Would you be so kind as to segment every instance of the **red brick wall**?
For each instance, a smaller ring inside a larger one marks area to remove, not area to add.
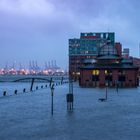
[[[105,71],[104,70],[100,70],[99,75],[99,85],[100,87],[104,87],[105,85]]]
[[[81,74],[80,72],[81,78],[81,86],[86,86],[87,87],[91,85],[92,85],[92,70],[81,70]]]
[[[136,84],[135,71],[133,70],[126,70],[126,87],[127,85],[130,86],[134,86]]]
[[[129,69],[127,70],[126,68],[125,73],[126,80],[123,84],[123,87],[133,87],[137,86],[137,70],[132,70],[134,69],[129,70]],[[81,74],[80,72],[81,77],[81,81],[80,85],[84,87],[93,87],[94,85],[93,86],[92,75],[92,70],[81,70]],[[99,85],[97,85],[95,86],[104,87],[105,85],[105,74],[104,70],[100,70],[99,75]],[[113,70],[112,71],[112,83],[111,87],[112,85],[114,88],[116,83],[114,82],[118,81],[119,72],[118,71],[120,70],[115,69]]]
[[[122,44],[120,43],[115,43],[115,46],[118,52],[118,55],[121,56],[122,54]]]
[[[113,86],[115,86],[117,81],[118,81],[118,70],[114,69],[112,72],[112,76]]]

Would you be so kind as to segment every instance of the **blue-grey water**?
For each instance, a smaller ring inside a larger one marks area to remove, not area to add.
[[[3,82],[1,83],[0,84],[0,97],[3,96],[3,93],[5,90],[8,96],[11,95],[9,96],[13,95],[15,90],[17,90],[18,94],[20,93],[21,95],[23,92],[24,87],[26,90],[26,92],[30,92],[31,82]],[[37,85],[40,90],[42,85],[43,86],[45,87],[46,85],[49,86],[49,83],[39,82],[41,83],[34,83],[33,88],[34,91],[36,88]]]
[[[54,116],[51,115],[51,99],[50,88],[46,88],[42,90],[38,90],[33,92],[23,93],[22,92],[23,87],[30,88],[29,83],[0,83],[0,92],[7,89],[12,96],[0,97],[0,140],[139,140],[140,138],[140,88],[121,89],[120,88],[118,94],[115,89],[108,89],[108,99],[106,102],[102,102],[98,101],[98,99],[105,96],[105,89],[94,88],[80,88],[77,83],[74,83],[74,111],[67,111],[66,104],[66,95],[69,91],[68,84],[60,85],[55,87],[54,94]],[[22,91],[17,95],[12,95],[15,87]],[[42,85],[42,82],[37,84]]]

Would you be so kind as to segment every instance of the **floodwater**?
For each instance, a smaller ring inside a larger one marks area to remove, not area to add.
[[[69,90],[69,85],[67,84],[56,86],[54,90],[54,116],[51,115],[51,92],[49,87],[44,89],[31,92],[24,93],[20,92],[19,94],[15,95],[12,94],[16,86],[20,89],[24,87],[31,87],[26,83],[13,83],[13,86],[5,83],[0,85],[0,92],[7,88],[12,96],[0,97],[0,140],[139,140],[140,138],[140,88],[119,89],[118,94],[115,89],[111,89],[111,88],[107,90],[108,96],[108,100],[104,102],[100,102],[98,99],[106,96],[105,95],[106,89],[92,88],[80,88],[77,83],[74,83],[74,111],[67,111],[66,96]]]

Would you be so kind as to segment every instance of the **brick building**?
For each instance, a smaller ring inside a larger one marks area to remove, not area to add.
[[[70,77],[76,80],[79,80],[79,85],[83,87],[94,87],[98,86],[103,87],[107,84],[111,87],[116,86],[116,84],[122,87],[134,87],[138,85],[138,67],[132,63],[135,61],[130,57],[129,56],[129,49],[124,49],[123,53],[122,50],[122,45],[119,43],[115,43],[115,34],[112,32],[102,32],[100,33],[81,33],[81,35],[79,39],[69,39],[69,71]]]
[[[138,67],[134,66],[132,62],[123,60],[118,57],[114,55],[110,56],[112,55],[107,56],[107,55],[105,56],[100,56],[96,58],[96,62],[94,63],[89,64],[81,68],[80,72],[79,85],[83,87],[105,87],[106,85],[106,84],[110,87],[115,87],[118,83],[119,87],[134,87],[138,86],[139,82],[138,81]]]
[[[77,79],[79,79],[80,73],[80,68],[84,66],[87,62],[88,63],[94,59],[98,56],[99,49],[107,43],[109,37],[110,41],[110,43],[111,45],[116,47],[119,55],[121,55],[122,54],[121,49],[122,51],[122,47],[120,43],[115,43],[115,33],[113,32],[99,32],[97,33],[81,33],[80,38],[69,39],[69,73],[72,78],[76,80]]]
[[[137,66],[133,64],[133,60],[127,56],[128,57],[123,57],[120,52],[120,48],[111,44],[109,39],[105,46],[102,46],[99,50],[98,55],[95,60],[94,63],[90,63],[86,65],[86,63],[82,68],[81,66],[80,72],[79,85],[83,87],[104,87],[107,85],[110,87],[114,87],[118,85],[120,87],[134,87],[138,86],[139,82],[138,77],[138,68]]]

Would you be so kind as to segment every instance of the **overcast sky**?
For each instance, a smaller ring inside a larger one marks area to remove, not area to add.
[[[11,64],[15,61],[18,63],[20,62],[27,65],[30,60],[37,60],[40,65],[43,65],[44,61],[56,60],[58,65],[64,68],[68,67],[68,38],[80,38],[80,32],[115,32],[116,42],[121,42],[124,48],[130,48],[130,54],[134,56],[139,57],[140,30],[140,16],[139,12],[140,6],[140,1],[136,0],[0,0],[0,63],[0,67],[4,67],[6,63]]]

